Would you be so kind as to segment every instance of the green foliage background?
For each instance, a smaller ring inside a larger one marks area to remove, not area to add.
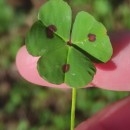
[[[69,129],[70,114],[71,100],[71,90],[65,91],[67,90],[52,89],[45,87],[36,86],[29,83],[23,79],[21,77],[18,73],[15,64],[15,57],[18,50],[24,43],[25,36],[30,27],[36,19],[38,7],[46,0],[0,0],[0,130],[65,130]],[[124,1],[118,0],[66,0],[71,6],[75,15],[80,10],[84,10],[89,12],[94,15],[97,19],[103,23],[109,31],[113,31],[126,30],[130,29],[130,1],[128,0]],[[77,124],[99,111],[107,105],[129,95],[129,92],[120,92],[108,91],[96,88],[90,88],[86,89],[80,89],[78,92],[77,104],[76,113],[76,124]]]

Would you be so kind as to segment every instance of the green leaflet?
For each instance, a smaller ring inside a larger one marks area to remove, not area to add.
[[[47,33],[46,35],[47,28],[43,25],[41,21],[38,21],[34,23],[29,32],[26,38],[26,43],[27,49],[31,55],[36,56],[40,56],[44,54],[45,52],[54,50],[59,47],[65,45],[65,42],[60,38],[56,35],[55,34],[51,34],[53,35],[53,38],[48,38]]]
[[[39,59],[38,64],[38,69],[39,73],[41,76],[42,77],[46,80],[52,83],[56,84],[60,84],[64,82],[64,72],[62,70],[63,65],[66,64],[68,52],[68,48],[69,47],[66,46],[62,47],[56,50],[46,53]]]
[[[40,8],[38,18],[40,20],[44,23],[45,26],[54,25],[57,27],[57,31],[56,34],[63,38],[66,42],[69,39],[70,35],[71,23],[72,19],[72,15],[70,6],[65,2],[62,0],[49,0],[47,3]]]
[[[70,47],[69,50],[67,60],[67,64],[71,65],[70,66],[70,67],[69,71],[65,73],[65,80],[64,82],[68,85],[72,87],[79,88],[77,87],[82,87],[86,85],[92,81],[94,74],[95,76],[96,69],[92,62],[85,56],[80,52],[74,48],[72,47]]]
[[[106,62],[111,58],[112,54],[112,47],[110,43],[109,36],[108,38],[107,33],[105,27],[100,23],[95,20],[91,15],[86,12],[83,12],[83,11],[79,13],[78,14],[74,23],[73,29],[72,32],[72,41],[75,45],[79,47],[85,51],[98,60],[100,60],[102,62]],[[95,39],[91,38],[91,40],[90,41],[89,36],[95,36]]]
[[[51,83],[55,84],[59,84],[66,83],[69,87],[79,88],[84,86],[91,82],[96,72],[96,69],[91,60],[94,60],[90,57],[92,57],[101,62],[107,62],[110,58],[112,54],[112,49],[109,38],[107,35],[105,27],[100,23],[95,20],[91,15],[83,11],[78,14],[74,23],[72,30],[72,34],[70,33],[71,27],[71,21],[72,17],[71,10],[68,4],[62,0],[50,0],[40,8],[38,17],[38,21],[34,23],[27,36],[26,41],[27,50],[34,56],[41,56],[39,59],[37,68],[39,73],[41,77]]]

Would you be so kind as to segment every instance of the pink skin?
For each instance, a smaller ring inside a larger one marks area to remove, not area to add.
[[[90,83],[89,86],[90,86],[94,85],[101,88],[111,90],[125,91],[129,91],[130,89],[130,31],[126,31],[128,32],[119,32],[111,33],[110,37],[112,44],[114,52],[113,51],[113,56],[109,62],[100,64],[95,64],[97,69],[96,75],[95,76],[91,84]],[[49,83],[40,77],[37,71],[37,61],[39,57],[34,57],[29,54],[28,53],[25,46],[23,46],[19,51],[16,58],[16,64],[19,72],[22,76],[23,77],[30,82],[38,85],[51,87],[60,88],[69,88],[66,84],[56,85]],[[87,87],[88,85],[86,86],[83,87]]]
[[[128,97],[111,105],[107,107],[100,112],[95,115],[91,118],[83,122],[79,125],[78,126],[75,130],[130,130],[130,97]]]

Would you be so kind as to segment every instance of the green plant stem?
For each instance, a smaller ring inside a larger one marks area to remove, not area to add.
[[[75,113],[76,99],[76,88],[73,88],[72,91],[72,100],[71,113],[71,123],[70,130],[74,130],[75,124]]]

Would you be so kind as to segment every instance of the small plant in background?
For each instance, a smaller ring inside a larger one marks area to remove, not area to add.
[[[0,33],[7,31],[10,26],[13,19],[14,12],[12,7],[8,5],[8,7],[5,0],[1,0],[0,3]]]
[[[112,49],[110,41],[105,28],[102,24],[96,21],[91,15],[86,12],[82,12],[78,13],[75,20],[72,26],[72,15],[71,10],[68,4],[61,0],[51,0],[40,8],[38,16],[38,21],[36,21],[30,30],[27,36],[26,41],[26,46],[29,53],[34,56],[40,56],[37,65],[38,71],[40,76],[45,80],[53,85],[54,84],[59,85],[60,89],[63,86],[59,84],[64,84],[68,88],[72,88],[72,99],[71,122],[71,130],[74,130],[75,110],[76,96],[76,92],[77,88],[80,88],[86,86],[92,81],[94,76],[96,72],[96,68],[92,62],[107,62],[111,58],[112,54]]]

